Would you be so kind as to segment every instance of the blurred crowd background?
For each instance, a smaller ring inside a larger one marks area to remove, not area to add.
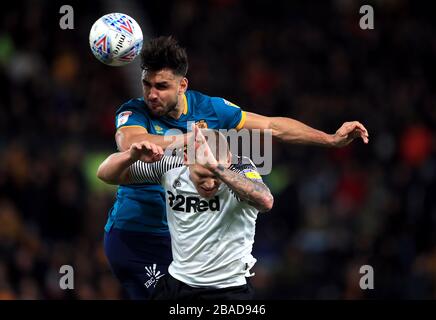
[[[370,133],[370,145],[357,141],[343,150],[273,143],[273,172],[264,178],[275,195],[275,205],[271,213],[259,215],[254,250],[257,261],[253,283],[260,299],[436,299],[436,162],[434,133],[436,121],[436,30],[433,4],[421,1],[286,1],[280,2],[227,0],[131,1],[143,21],[126,9],[143,27],[146,23],[151,36],[174,35],[187,50],[190,62],[188,75],[190,88],[214,96],[221,96],[239,105],[245,110],[271,116],[289,116],[323,131],[334,133],[345,120],[360,120]],[[115,150],[114,113],[120,104],[138,94],[140,72],[105,66],[92,56],[88,43],[88,34],[93,21],[111,11],[110,1],[72,3],[75,17],[74,30],[60,30],[59,25],[61,3],[48,1],[12,2],[2,4],[0,26],[0,299],[123,299],[125,295],[110,271],[102,249],[103,226],[117,190],[96,180],[95,171],[100,161]],[[375,12],[375,30],[359,29],[359,6],[371,3]],[[71,264],[75,271],[75,290],[59,290],[60,265]],[[364,264],[374,268],[374,290],[361,290],[359,269]]]

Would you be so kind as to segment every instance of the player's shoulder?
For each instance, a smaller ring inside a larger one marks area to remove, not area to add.
[[[171,154],[173,155],[164,155],[162,159],[160,161],[156,162],[155,163],[159,171],[163,172],[169,172],[175,169],[177,169],[184,166],[184,158],[176,153]]]
[[[185,166],[182,158],[182,161],[181,162],[177,162],[171,167],[166,168],[164,175],[167,178],[179,177],[184,171],[186,171],[187,166]]]
[[[124,111],[133,111],[131,110],[138,111],[144,113],[145,111],[145,103],[143,98],[135,98],[131,99],[121,105],[116,112],[116,114],[118,114]]]
[[[174,165],[172,166],[167,167],[165,172],[163,173],[162,178],[162,182],[164,187],[168,189],[169,187],[175,188],[179,187],[181,183],[180,182],[180,178],[187,170],[187,166],[185,166],[183,162],[183,158],[179,159],[179,157],[174,157],[173,155],[172,160],[173,162],[174,160]],[[188,173],[188,177],[189,179],[189,175]]]
[[[240,108],[237,105],[229,101],[224,98],[215,96],[210,96],[200,92],[192,90],[188,90],[186,93],[186,96],[189,102],[189,106],[198,112],[209,114],[211,113],[214,114],[219,110],[228,109],[228,110],[233,109],[228,107]]]
[[[255,165],[251,159],[249,157],[243,156],[232,155],[232,163],[230,167],[230,169],[234,171],[241,172],[245,170],[254,170],[258,171]]]
[[[190,105],[196,106],[200,105],[207,104],[210,102],[211,97],[198,91],[192,90],[187,90],[185,94],[187,99],[190,103]]]
[[[252,160],[248,157],[244,156],[233,156],[232,161],[232,163],[229,169],[239,174],[243,175],[247,178],[254,181],[261,182],[263,183],[262,178],[259,173],[255,165]]]

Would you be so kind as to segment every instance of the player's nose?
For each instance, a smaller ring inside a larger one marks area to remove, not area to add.
[[[215,187],[216,183],[217,182],[213,179],[208,179],[204,181],[202,186],[203,186],[204,189],[209,190],[213,189]]]
[[[157,89],[156,91],[154,88],[151,88],[148,94],[148,99],[152,100],[157,98],[158,97],[157,93]]]

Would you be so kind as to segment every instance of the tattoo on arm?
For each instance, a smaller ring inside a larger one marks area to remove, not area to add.
[[[224,172],[225,169],[223,165],[219,164],[218,164],[216,169],[220,172]]]
[[[225,168],[221,165],[218,165],[214,173],[225,183],[242,199],[252,204],[257,208],[263,208],[266,206],[264,204],[272,199],[272,196],[268,187],[264,184],[260,182],[253,181],[242,175],[231,170]]]

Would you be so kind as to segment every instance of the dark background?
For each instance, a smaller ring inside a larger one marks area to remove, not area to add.
[[[59,24],[61,3],[52,1],[12,2],[2,4],[0,21],[0,299],[120,299],[125,296],[109,270],[102,248],[103,228],[108,210],[113,203],[115,191],[96,180],[95,171],[100,161],[115,150],[114,114],[120,103],[139,95],[140,71],[136,62],[130,66],[119,68],[105,66],[93,57],[89,48],[88,36],[92,23],[102,15],[114,11],[127,13],[139,22],[146,37],[173,34],[188,51],[190,66],[188,74],[190,88],[237,103],[245,110],[271,116],[289,116],[328,133],[334,133],[344,121],[360,120],[370,133],[370,145],[357,141],[343,150],[273,143],[273,172],[264,178],[275,195],[274,209],[269,213],[259,215],[254,249],[256,277],[252,278],[259,299],[436,299],[436,165],[434,133],[436,118],[436,37],[435,6],[423,1],[249,1],[227,0],[191,1],[130,1],[98,1],[91,3],[68,2],[74,9],[74,30],[61,30]],[[59,290],[59,266],[71,264],[75,271],[75,290]],[[375,14],[375,30],[361,30],[359,8],[362,4],[372,4]],[[361,290],[359,268],[367,263],[374,268],[374,290]]]

